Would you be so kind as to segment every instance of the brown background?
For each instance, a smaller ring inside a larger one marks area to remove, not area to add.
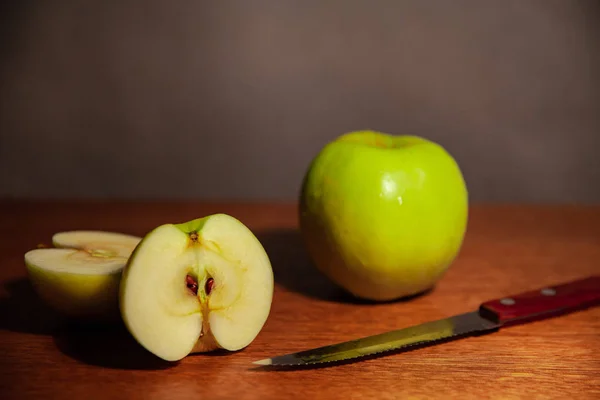
[[[158,1],[82,2],[65,0],[49,1],[3,2],[0,32],[2,40],[0,72],[0,197],[84,197],[294,199],[307,163],[325,142],[346,131],[365,128],[426,136],[446,146],[463,168],[473,201],[600,202],[600,162],[596,155],[600,146],[600,4],[596,1],[395,1]]]

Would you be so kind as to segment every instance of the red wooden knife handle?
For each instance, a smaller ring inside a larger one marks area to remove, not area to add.
[[[483,303],[480,308],[481,315],[503,325],[516,324],[563,314],[591,306],[600,303],[600,276],[594,276],[567,283],[527,292]]]

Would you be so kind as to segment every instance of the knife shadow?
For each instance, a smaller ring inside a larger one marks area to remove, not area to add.
[[[366,304],[376,305],[409,301],[415,298],[420,297],[430,292],[433,288],[414,295],[399,299],[387,301],[373,301],[357,298],[334,283],[316,268],[312,262],[304,246],[299,230],[291,229],[278,229],[257,231],[256,235],[265,249],[271,261],[275,282],[288,290],[319,300],[339,303]]]

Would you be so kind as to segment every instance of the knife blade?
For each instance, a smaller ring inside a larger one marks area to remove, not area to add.
[[[344,342],[255,361],[252,363],[265,367],[283,367],[306,366],[329,363],[345,362],[396,351],[406,350],[419,346],[425,346],[474,335],[490,333],[504,327],[549,318],[583,309],[600,304],[600,276],[591,276],[586,278],[513,295],[482,303],[477,310],[422,324]]]

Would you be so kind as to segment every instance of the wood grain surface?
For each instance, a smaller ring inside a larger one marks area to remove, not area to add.
[[[408,300],[378,304],[356,301],[328,282],[311,266],[299,238],[294,204],[155,202],[106,202],[84,201],[24,202],[0,201],[0,399],[106,398],[111,399],[268,399],[434,399],[600,399],[600,306],[557,318],[502,329],[493,333],[348,364],[301,370],[264,370],[250,363],[255,360],[370,335],[476,309],[483,301],[600,273],[600,207],[480,205],[471,207],[468,231],[460,256],[432,291]],[[42,242],[48,243],[54,231],[77,229],[103,229],[142,235],[160,223],[184,221],[216,212],[226,212],[240,219],[256,233],[271,257],[276,278],[276,289],[270,317],[256,340],[244,351],[191,356],[178,363],[163,363],[140,347],[122,327],[82,327],[66,323],[38,301],[27,280],[22,254]]]

